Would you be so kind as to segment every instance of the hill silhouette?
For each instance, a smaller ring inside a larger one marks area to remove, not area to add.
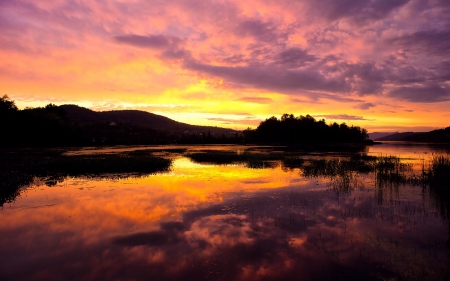
[[[391,135],[399,133],[400,132],[375,132],[371,133],[368,133],[369,137],[369,139],[374,140],[378,140],[380,138]]]
[[[57,106],[51,103],[44,107],[18,109],[14,102],[6,95],[0,98],[0,118],[2,125],[2,138],[0,138],[0,147],[42,147],[100,145],[173,144],[177,143],[192,144],[237,143],[242,142],[242,134],[231,129],[208,126],[197,126],[175,121],[166,117],[138,110],[129,110],[98,112],[75,105],[67,105]]]
[[[403,132],[401,133],[396,133],[381,137],[374,139],[377,141],[404,141],[406,138],[418,133],[412,132]]]
[[[428,132],[418,133],[420,132],[412,132],[398,133],[376,139],[378,141],[402,141],[421,142],[444,143],[450,143],[450,127],[446,127],[448,128],[435,130]]]
[[[82,126],[87,125],[91,125],[97,123],[106,123],[110,124],[112,122],[132,125],[144,128],[151,128],[156,130],[160,130],[173,133],[183,133],[187,131],[203,133],[224,134],[232,134],[236,132],[231,129],[209,126],[204,126],[192,125],[176,121],[164,116],[159,115],[143,111],[135,110],[125,110],[105,111],[99,112],[75,105],[61,105],[60,108],[64,109],[67,114],[67,117],[74,123]]]

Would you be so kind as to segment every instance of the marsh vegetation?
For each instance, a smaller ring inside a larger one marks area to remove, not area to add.
[[[60,149],[53,149],[29,150],[19,149],[17,150],[9,150],[0,152],[1,159],[0,166],[0,206],[7,202],[13,201],[15,197],[19,195],[21,188],[32,183],[35,178],[43,178],[47,186],[52,186],[63,181],[67,177],[110,178],[115,178],[148,175],[153,173],[169,171],[171,166],[172,159],[155,156],[147,151],[135,152],[137,151],[115,154],[99,154],[66,156],[62,153],[66,150]]]

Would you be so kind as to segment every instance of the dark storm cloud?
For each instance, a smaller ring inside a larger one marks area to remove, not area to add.
[[[114,40],[119,43],[122,43],[138,47],[145,48],[163,49],[177,47],[182,41],[180,38],[171,36],[161,35],[150,35],[146,36],[131,34],[127,35],[115,36]]]
[[[450,100],[450,87],[442,86],[434,84],[424,84],[426,85],[414,86],[403,86],[395,88],[389,92],[389,96],[397,99],[411,102],[426,103],[441,102]]]

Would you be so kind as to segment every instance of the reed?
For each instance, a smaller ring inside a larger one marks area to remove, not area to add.
[[[450,189],[450,155],[446,154],[440,155],[434,155],[431,159],[428,172],[428,177],[430,182],[437,186]]]
[[[23,186],[29,185],[34,177],[47,178],[48,184],[53,185],[64,177],[71,176],[106,177],[112,174],[120,174],[124,175],[131,174],[138,176],[160,172],[170,171],[172,160],[161,157],[152,156],[151,154],[132,154],[128,153],[112,154],[100,154],[68,156],[63,156],[61,150],[21,150],[21,151],[0,152],[1,159],[0,164],[0,205],[11,200],[11,198],[15,198],[18,189]]]
[[[273,161],[280,160],[284,158],[283,154],[277,153],[257,153],[247,152],[239,153],[236,151],[227,151],[208,150],[204,151],[189,153],[184,155],[189,158],[193,161],[198,163],[219,164],[230,164],[243,163],[255,167],[259,165],[258,162],[261,163],[269,161]],[[256,164],[254,165],[250,163]]]
[[[425,173],[425,178],[429,186],[432,195],[440,212],[443,217],[449,220],[449,233],[450,231],[450,154],[442,154],[440,155],[435,155],[431,158],[430,163],[428,169]],[[450,237],[449,239],[449,247],[450,245]]]
[[[387,183],[404,183],[408,182],[409,177],[406,173],[412,170],[412,166],[409,164],[403,163],[399,157],[393,156],[380,156],[376,158],[376,159],[373,165],[376,181],[379,185],[383,185]]]

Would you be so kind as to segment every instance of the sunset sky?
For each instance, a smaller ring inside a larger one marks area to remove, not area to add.
[[[286,113],[300,114],[364,127],[370,131],[425,131],[450,126],[450,0],[248,0],[244,1],[204,0],[0,0],[0,95],[8,95],[20,108],[42,106],[49,104],[76,104],[96,110],[138,109],[162,115],[185,123],[226,127],[235,129],[254,128],[264,119]]]

